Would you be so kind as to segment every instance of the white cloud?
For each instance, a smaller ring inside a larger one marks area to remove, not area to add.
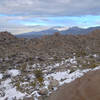
[[[99,12],[100,6],[100,1],[98,0],[1,0],[0,3],[0,13],[9,14],[27,15],[31,16],[30,15],[39,17],[44,16],[59,16],[57,15],[62,16],[73,16],[90,15],[95,15],[93,14],[97,15],[100,14],[100,10]]]

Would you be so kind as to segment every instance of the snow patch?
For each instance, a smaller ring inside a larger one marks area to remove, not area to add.
[[[17,89],[10,84],[11,83],[11,79],[8,79],[6,80],[2,82],[1,81],[0,89],[5,88],[5,89],[4,91],[5,95],[4,97],[0,97],[0,100],[6,100],[4,99],[8,98],[8,100],[13,100],[14,98],[19,99],[24,97],[26,95],[16,90]]]
[[[3,77],[3,74],[0,73],[0,79],[4,78]]]
[[[21,72],[19,70],[13,69],[12,70],[8,70],[7,73],[14,77],[18,75],[20,75]]]
[[[48,79],[48,77],[53,77],[53,79],[57,79],[55,80],[59,81],[59,84],[62,85],[66,83],[70,83],[76,79],[81,77],[86,73],[90,71],[94,71],[100,69],[100,66],[97,67],[93,69],[89,68],[90,69],[81,70],[77,70],[74,72],[70,73],[70,70],[62,72],[58,72],[50,74],[46,76],[46,79]],[[44,84],[45,82],[45,86],[46,85],[50,84],[48,82],[48,80],[45,80]]]

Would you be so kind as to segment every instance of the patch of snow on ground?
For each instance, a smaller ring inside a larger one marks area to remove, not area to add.
[[[37,91],[35,91],[32,93],[34,96],[34,100],[38,100],[39,95],[40,96]]]
[[[96,54],[94,54],[93,57],[95,57],[95,58],[99,56]]]
[[[69,71],[64,71],[66,72],[59,72],[53,73],[47,76],[48,77],[52,77],[57,80],[60,81],[61,79],[65,79],[66,77],[67,76],[68,76]]]
[[[54,78],[52,79],[56,79],[59,83],[59,86],[61,86],[66,83],[70,83],[76,79],[81,77],[86,73],[89,71],[94,71],[100,69],[100,66],[97,67],[93,69],[89,68],[90,69],[79,70],[79,69],[74,72],[72,72],[69,70],[62,72],[58,71],[60,72],[49,73],[51,74],[45,74],[44,77],[44,84],[45,84],[44,88],[48,88],[48,87],[50,83],[50,82],[49,78],[52,77]],[[3,90],[5,94],[5,95],[4,97],[0,97],[0,100],[6,100],[4,99],[8,98],[8,100],[13,100],[16,96],[16,99],[20,99],[24,97],[25,95],[25,93],[22,93],[16,90],[16,87],[13,87],[11,84],[11,79],[7,79],[7,80],[1,82],[0,89],[0,90],[4,89]],[[21,74],[22,73],[18,70],[14,69],[6,71],[13,76],[16,76]],[[38,100],[38,98],[40,95],[38,94],[38,90],[33,91],[35,90],[32,91],[34,92],[30,95],[34,95],[34,100]],[[33,80],[34,76],[33,74],[33,77],[30,73],[29,76],[30,78],[31,76]],[[0,74],[1,80],[3,76],[1,75],[3,74]],[[54,90],[57,90],[58,87],[55,87]],[[52,93],[52,91],[49,91],[49,93]],[[22,84],[28,84],[26,83],[28,82],[24,83]],[[58,66],[58,65],[59,64],[55,65]],[[53,67],[51,66],[50,66],[48,67]]]
[[[2,82],[1,81],[0,89],[4,88],[5,90],[4,89],[5,96],[4,97],[0,97],[0,100],[6,100],[4,99],[8,98],[8,100],[13,100],[14,98],[19,99],[24,97],[26,95],[16,90],[17,89],[10,84],[11,83],[11,79],[8,79],[6,80]]]
[[[94,71],[100,69],[100,66],[97,67],[93,69]]]
[[[3,76],[0,72],[0,79],[4,78],[3,77]]]
[[[70,62],[72,64],[77,64],[76,57],[75,56],[72,58],[66,59],[65,62]]]
[[[78,78],[82,77],[83,75],[89,71],[94,71],[100,69],[100,66],[97,67],[93,69],[89,68],[91,69],[80,70],[76,70],[75,72],[70,73],[70,71],[60,72],[53,73],[46,76],[46,79],[48,79],[48,77],[54,77],[52,78],[58,80],[60,85],[63,85],[65,83],[69,83],[73,81]],[[48,82],[45,81],[45,84],[46,82],[48,86]],[[61,81],[62,80],[64,81]]]
[[[20,71],[15,69],[10,69],[12,70],[8,70],[7,73],[14,77],[18,75],[20,75],[21,72]]]

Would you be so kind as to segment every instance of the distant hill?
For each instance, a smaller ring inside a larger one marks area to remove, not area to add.
[[[61,31],[62,34],[86,34],[95,30],[100,29],[100,26],[96,27],[90,27],[85,29],[85,28],[74,27],[70,28],[67,30]]]
[[[40,37],[46,35],[51,35],[56,32],[60,32],[52,28],[49,29],[37,32],[33,32],[35,31],[31,32],[25,33],[18,35],[16,35],[16,37],[23,38],[27,38]]]
[[[84,29],[86,28],[72,27],[68,29],[59,31],[60,28],[63,28],[61,27],[55,27],[45,30],[37,32],[33,32],[35,31],[31,32],[25,33],[18,35],[16,35],[16,37],[21,38],[29,38],[40,37],[46,35],[51,35],[55,33],[56,32],[60,32],[62,34],[86,34],[93,31],[97,29],[100,29],[100,26],[96,27],[91,27]]]
[[[65,35],[59,34],[59,32],[54,33],[56,34],[51,35],[47,35],[40,38],[24,39],[25,38],[19,39],[21,38],[16,38],[16,37],[7,32],[0,32],[0,56],[18,54],[20,53],[30,56],[37,56],[41,55],[45,56],[47,55],[52,56],[50,55],[64,56],[62,57],[66,56],[66,52],[71,52],[72,55],[72,52],[78,52],[82,50],[82,51],[91,52],[99,52],[100,50],[100,30],[96,30],[94,31],[93,31],[89,34],[80,34],[82,35],[75,34],[77,35],[69,34]]]
[[[16,37],[10,33],[6,31],[2,32],[0,32],[0,42],[5,42],[3,41],[8,42],[16,40]]]

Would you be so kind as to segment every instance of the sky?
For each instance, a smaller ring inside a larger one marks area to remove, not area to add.
[[[14,34],[18,34],[33,31],[38,31],[42,30],[47,29],[54,26],[60,26],[71,27],[76,26],[85,28],[90,27],[99,26],[100,24],[100,0],[0,0],[0,31],[8,31],[13,33]]]

